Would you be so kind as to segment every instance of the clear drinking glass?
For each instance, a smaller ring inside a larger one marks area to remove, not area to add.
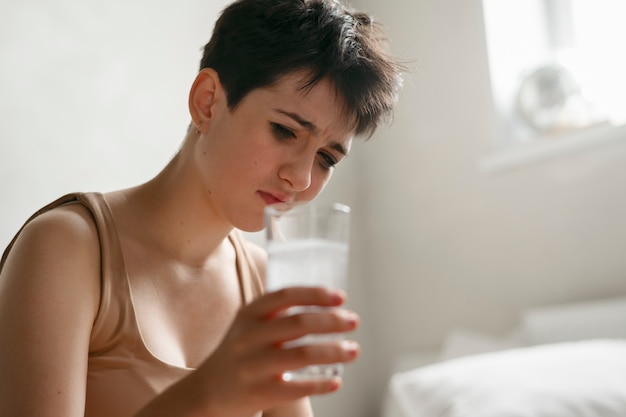
[[[266,241],[268,257],[266,290],[273,291],[292,286],[310,286],[336,288],[346,290],[348,261],[350,208],[346,205],[338,203],[321,204],[316,202],[306,204],[281,204],[268,206],[265,210]],[[329,378],[343,375],[343,364],[309,366],[303,369],[291,370],[283,374],[283,380],[299,380]],[[324,335],[308,335],[283,346],[287,348],[299,345],[319,343],[331,340],[342,340],[343,334],[326,334]],[[295,307],[288,310],[287,314],[317,309],[321,307]]]

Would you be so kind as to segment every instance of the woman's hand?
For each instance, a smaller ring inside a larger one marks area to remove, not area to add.
[[[266,294],[241,309],[219,347],[189,379],[193,390],[196,403],[209,416],[232,417],[249,416],[261,410],[269,409],[306,396],[331,392],[337,390],[342,382],[339,378],[309,381],[283,381],[282,376],[283,372],[315,364],[327,364],[352,361],[358,356],[359,348],[354,341],[338,341],[285,349],[280,346],[285,342],[299,338],[307,334],[340,333],[354,330],[358,324],[357,314],[338,307],[346,301],[343,293],[322,288],[299,287],[289,288]],[[334,307],[319,311],[288,315],[280,314],[292,306],[311,306]]]

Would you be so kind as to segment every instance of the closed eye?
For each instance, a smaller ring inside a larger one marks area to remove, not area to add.
[[[328,170],[332,169],[336,166],[338,162],[336,158],[331,154],[327,152],[323,151],[319,151],[318,154],[320,158],[320,164],[324,169]]]
[[[286,127],[282,125],[277,123],[271,122],[270,124],[273,133],[277,139],[282,140],[295,139],[296,135],[293,131]]]

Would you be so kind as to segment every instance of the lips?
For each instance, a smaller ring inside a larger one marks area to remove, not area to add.
[[[284,203],[290,200],[287,196],[280,193],[271,193],[263,191],[258,191],[258,193],[261,198],[265,203],[266,205],[270,205],[280,203]]]

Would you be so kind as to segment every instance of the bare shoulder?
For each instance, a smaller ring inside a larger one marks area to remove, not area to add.
[[[16,240],[7,258],[0,275],[4,284],[16,281],[25,286],[32,280],[38,280],[38,285],[53,284],[50,280],[55,278],[58,285],[70,285],[75,288],[91,291],[99,287],[100,252],[97,227],[91,214],[82,204],[68,204],[51,210],[35,218],[26,225]],[[80,282],[68,282],[75,278],[79,278]]]
[[[89,345],[92,326],[98,310],[100,291],[100,254],[97,227],[88,210],[79,204],[69,204],[42,214],[27,224],[16,240],[0,273],[0,332],[7,343],[0,344],[0,415],[18,415],[22,416],[55,415],[78,417],[83,415]]]

